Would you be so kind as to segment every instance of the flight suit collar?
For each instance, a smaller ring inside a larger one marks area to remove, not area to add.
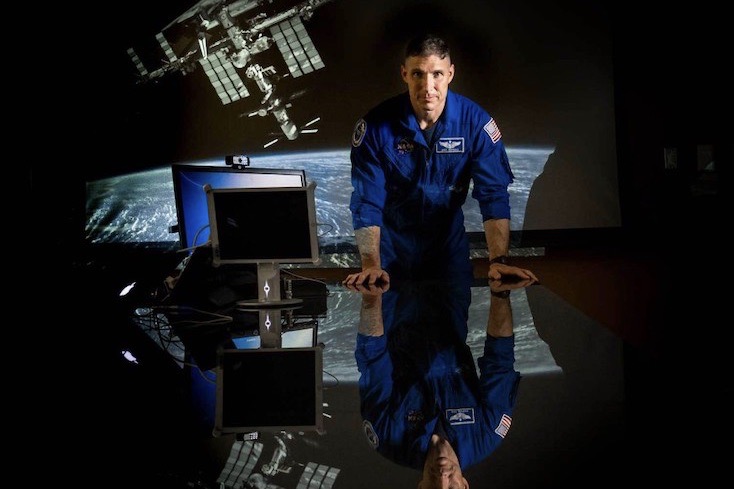
[[[402,115],[400,123],[402,128],[406,131],[406,135],[416,143],[423,145],[424,147],[428,147],[428,143],[426,142],[422,131],[419,126],[413,110],[408,92],[404,92],[402,104]],[[438,140],[442,135],[446,123],[455,117],[452,111],[453,105],[452,100],[454,96],[453,92],[449,90],[447,94],[446,105],[443,112],[436,123],[436,127],[434,133],[434,140]]]

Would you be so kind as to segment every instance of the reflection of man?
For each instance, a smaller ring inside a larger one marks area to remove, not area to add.
[[[362,270],[345,278],[345,284],[388,282],[390,278],[415,279],[443,277],[450,274],[473,274],[462,209],[471,181],[473,186],[472,196],[477,199],[481,211],[490,260],[489,277],[495,279],[510,275],[525,279],[535,278],[530,271],[507,264],[510,212],[508,187],[513,177],[497,123],[485,110],[471,100],[449,90],[455,69],[446,40],[426,34],[408,43],[400,72],[408,90],[383,102],[357,122],[352,139],[351,161],[352,193],[350,206]]]
[[[360,375],[359,383],[364,432],[371,446],[383,455],[399,464],[423,470],[418,488],[451,487],[469,487],[462,470],[486,458],[499,446],[510,428],[520,376],[514,369],[514,341],[509,288],[527,285],[531,282],[507,286],[494,282],[483,354],[478,360],[479,374],[466,341],[468,312],[471,296],[470,282],[466,281],[446,282],[425,281],[376,286],[354,286],[363,295],[355,354]]]

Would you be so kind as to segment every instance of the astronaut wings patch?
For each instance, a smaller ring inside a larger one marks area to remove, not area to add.
[[[490,118],[489,122],[483,127],[484,131],[488,134],[491,139],[493,143],[497,143],[501,139],[502,135],[496,122],[493,118]]]
[[[452,137],[450,138],[441,138],[437,141],[435,146],[436,152],[441,153],[464,153],[464,138],[460,137]]]

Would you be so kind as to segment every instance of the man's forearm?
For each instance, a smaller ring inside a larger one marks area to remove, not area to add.
[[[490,302],[489,314],[486,332],[489,335],[496,338],[503,337],[508,337],[513,335],[513,320],[510,297],[501,298],[492,296]]]
[[[359,333],[366,336],[383,336],[384,330],[382,312],[382,298],[379,296],[363,296],[360,312],[360,319],[358,329]]]
[[[376,226],[360,228],[355,230],[355,237],[361,260],[362,269],[381,268],[380,249],[380,227]]]
[[[490,259],[500,256],[508,254],[509,250],[510,224],[510,219],[489,219],[483,222],[488,251]]]

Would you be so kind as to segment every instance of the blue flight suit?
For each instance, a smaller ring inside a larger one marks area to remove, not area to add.
[[[498,126],[491,116],[475,102],[449,90],[444,111],[435,125],[431,143],[427,142],[419,126],[406,92],[382,102],[357,122],[352,138],[351,161],[353,190],[350,203],[354,229],[378,225],[381,229],[381,266],[394,277],[415,279],[441,277],[454,273],[471,272],[468,240],[464,226],[464,216],[461,208],[466,199],[471,181],[473,185],[472,196],[478,201],[483,220],[494,218],[511,218],[508,187],[514,179]]]
[[[384,334],[378,337],[357,334],[355,356],[360,374],[359,385],[364,434],[371,446],[387,458],[401,465],[422,469],[432,434],[439,433],[449,440],[457,455],[462,469],[478,463],[495,450],[505,437],[511,425],[520,375],[514,368],[514,337],[485,339],[483,355],[478,359],[479,375],[470,350],[466,344],[468,309],[472,297],[469,284],[431,281],[418,284],[399,284],[382,295]]]

